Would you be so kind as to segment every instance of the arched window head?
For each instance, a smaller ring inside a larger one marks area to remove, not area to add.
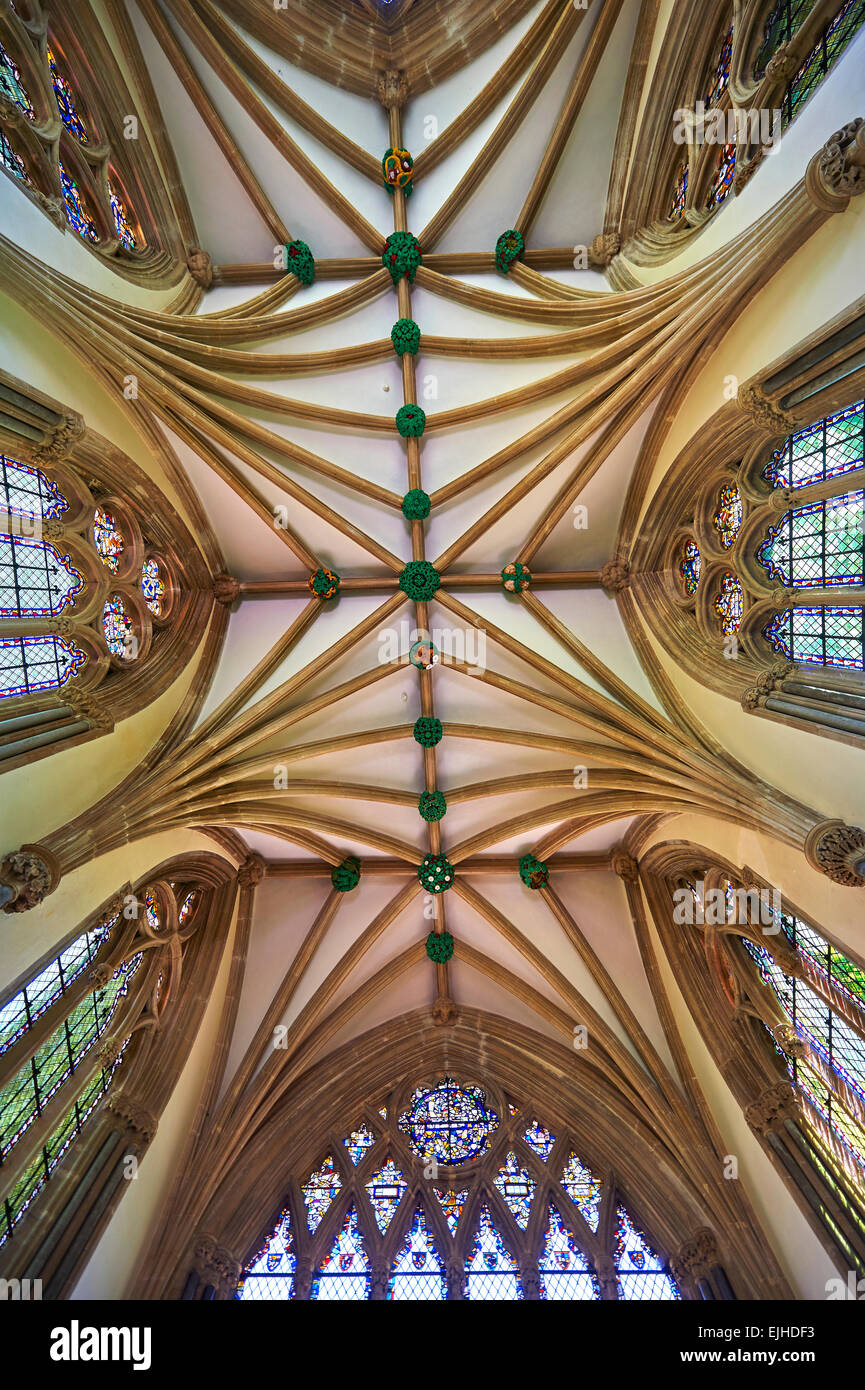
[[[865,667],[865,607],[856,605],[847,607],[835,606],[794,607],[775,614],[762,633],[772,649],[793,662],[862,671]]]
[[[821,418],[791,435],[773,453],[763,469],[762,478],[773,486],[796,488],[807,486],[862,467],[865,462],[865,401],[859,400],[845,409]]]
[[[435,1239],[426,1222],[423,1207],[419,1205],[416,1210],[412,1222],[394,1262],[388,1287],[388,1299],[395,1301],[411,1300],[416,1301],[444,1301],[447,1297],[447,1277],[444,1263],[436,1247]]]
[[[60,518],[70,506],[56,484],[43,472],[0,454],[0,509],[10,515],[43,519]]]
[[[84,586],[84,577],[73,565],[69,555],[63,555],[51,543],[10,535],[0,535],[0,617],[32,617],[55,616],[71,605]]]
[[[728,571],[721,578],[719,591],[715,596],[713,602],[714,611],[718,618],[722,635],[729,636],[736,634],[741,626],[743,611],[743,590],[740,582],[734,574]]]
[[[88,135],[84,124],[78,112],[75,99],[69,82],[59,69],[57,60],[49,45],[47,53],[50,75],[60,115],[64,125],[81,144],[88,144]]]
[[[755,59],[753,72],[754,80],[759,81],[764,75],[769,62],[776,52],[791,40],[815,5],[816,0],[776,0],[766,18],[762,38]]]
[[[311,1297],[319,1301],[361,1301],[369,1299],[371,1290],[371,1275],[370,1262],[363,1237],[358,1227],[357,1210],[351,1206],[327,1256],[324,1260],[313,1281]]]
[[[94,243],[100,240],[99,231],[85,199],[73,177],[69,174],[61,163],[60,168],[60,177],[63,200],[66,217],[69,224],[81,237]]]
[[[617,1209],[617,1224],[615,1240],[615,1257],[619,1298],[626,1300],[678,1300],[681,1296],[672,1278],[665,1270],[664,1263],[651,1248],[624,1207],[620,1205]]]
[[[843,54],[857,32],[865,22],[865,6],[861,0],[845,0],[830,20],[824,25],[815,42],[786,88],[780,101],[783,125],[788,125]]]
[[[721,97],[726,90],[729,82],[733,39],[733,26],[731,23],[720,42],[720,48],[717,54],[704,98],[705,107],[709,109],[717,105]]]
[[[0,639],[0,699],[29,695],[48,690],[61,688],[80,671],[87,661],[87,654],[71,641],[54,636],[35,636],[31,637]]]
[[[422,1088],[415,1092],[408,1110],[400,1117],[399,1126],[408,1136],[410,1144],[419,1157],[434,1160],[443,1164],[458,1163],[482,1153],[487,1147],[490,1135],[498,1123],[498,1116],[488,1108],[484,1094],[476,1087],[465,1087],[447,1077],[441,1084],[431,1089]]]
[[[24,87],[18,67],[0,42],[0,93],[14,104],[31,120],[35,120],[35,112],[31,101]]]
[[[829,587],[837,585],[862,585],[865,550],[865,492],[860,491],[803,505],[785,514],[778,526],[769,528],[767,537],[758,548],[757,557],[771,579],[791,587]]]

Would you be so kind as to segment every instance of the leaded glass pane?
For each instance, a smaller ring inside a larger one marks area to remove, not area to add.
[[[5,49],[0,43],[0,93],[17,106],[32,121],[36,116],[31,102],[22,83],[19,69]]]
[[[94,514],[93,531],[94,543],[102,561],[113,573],[117,573],[121,556],[125,548],[125,539],[122,532],[118,527],[114,514],[103,508],[97,508]]]
[[[765,467],[762,476],[773,486],[801,487],[861,468],[865,462],[865,401],[860,400],[841,411],[822,418],[790,436],[779,449],[774,452]]]
[[[23,617],[55,616],[71,605],[84,586],[84,577],[73,566],[68,555],[62,556],[51,543],[10,535],[0,535],[0,616]]]
[[[106,643],[111,653],[119,658],[129,660],[137,657],[134,623],[126,608],[122,598],[119,594],[112,594],[106,603],[103,612],[103,631]]]
[[[72,643],[54,636],[0,639],[0,698],[8,698],[63,686],[72,677],[76,675],[87,659],[86,655]]]
[[[487,1148],[490,1134],[498,1123],[498,1116],[487,1106],[485,1094],[477,1087],[460,1085],[448,1077],[440,1084],[431,1088],[421,1088],[414,1093],[408,1109],[399,1117],[399,1129],[408,1135],[412,1148],[423,1159],[433,1159],[444,1165],[455,1164],[477,1156]]]
[[[716,61],[709,88],[704,99],[706,108],[710,108],[717,104],[727,87],[729,79],[733,34],[732,24],[722,39],[719,53]]]
[[[437,1198],[440,1204],[451,1234],[455,1235],[458,1223],[468,1195],[468,1189],[457,1191],[446,1191],[434,1189]]]
[[[526,1143],[545,1161],[549,1156],[555,1144],[555,1136],[547,1130],[535,1119],[526,1131],[523,1137]]]
[[[422,1209],[418,1207],[415,1213],[409,1230],[394,1263],[387,1294],[389,1300],[442,1301],[447,1298],[447,1283],[444,1263],[438,1253],[431,1233],[427,1227]]]
[[[690,596],[696,592],[700,580],[702,564],[701,553],[696,543],[692,540],[687,540],[683,546],[680,564],[680,569],[686,593]]]
[[[358,1228],[356,1209],[351,1205],[330,1253],[323,1262],[312,1283],[311,1298],[320,1301],[361,1301],[370,1298],[370,1264],[361,1234]]]
[[[112,184],[110,179],[107,179],[110,203],[116,236],[126,250],[134,250],[137,244],[134,232],[128,218],[124,204],[119,194]]]
[[[786,513],[777,527],[769,527],[767,537],[757,549],[757,558],[766,569],[770,579],[792,587],[823,587],[839,585],[861,585],[863,581],[863,557],[865,553],[865,492],[858,491],[805,505]]]
[[[840,8],[834,17],[825,27],[816,43],[788,85],[781,101],[782,124],[786,127],[818,86],[847,47],[865,19],[865,0],[848,0]]]
[[[816,0],[778,0],[766,19],[762,40],[756,56],[754,68],[754,80],[762,79],[769,62],[776,52],[793,37],[816,4]]]
[[[521,1167],[513,1153],[509,1153],[505,1163],[497,1175],[494,1184],[513,1214],[518,1225],[525,1230],[529,1222],[536,1183],[526,1168]]]
[[[45,519],[60,517],[68,508],[68,502],[60,492],[56,484],[41,471],[4,455],[0,454],[0,509],[12,515]]]
[[[688,184],[689,166],[686,160],[678,170],[675,178],[670,209],[668,213],[668,219],[679,219],[685,211]]]
[[[362,1125],[342,1141],[348,1150],[353,1165],[357,1166],[365,1156],[368,1151],[375,1143],[375,1136],[366,1125]]]
[[[815,607],[797,607],[779,612],[763,630],[763,634],[774,650],[785,655],[790,661],[860,670],[865,669],[865,609],[861,606],[819,606]]]
[[[66,217],[68,222],[81,237],[92,242],[99,242],[99,233],[94,220],[88,209],[75,180],[66,171],[60,163],[61,186]]]
[[[116,915],[91,930],[83,933],[0,1008],[0,1055],[9,1049],[93,962],[117,920]]]
[[[152,558],[144,562],[140,578],[140,587],[148,609],[157,617],[162,615],[166,590],[166,585],[161,573],[158,561]]]
[[[742,525],[743,511],[741,498],[738,487],[731,482],[721,487],[718,497],[718,505],[713,517],[713,525],[719,536],[722,546],[726,549],[731,548]]]
[[[581,1161],[576,1153],[572,1152],[564,1168],[561,1180],[561,1184],[582,1215],[593,1232],[597,1231],[599,1222],[602,1192],[602,1184]]]
[[[539,1294],[541,1299],[553,1301],[578,1300],[598,1300],[601,1296],[599,1283],[591,1270],[587,1259],[577,1245],[573,1236],[563,1223],[560,1213],[550,1203],[548,1223],[539,1264],[540,1281]]]
[[[488,1208],[484,1206],[481,1210],[478,1229],[466,1265],[465,1297],[477,1301],[515,1301],[523,1298],[517,1262],[505,1246],[494,1224]]]
[[[366,1189],[379,1230],[384,1234],[388,1229],[406,1188],[405,1179],[391,1158],[366,1184]]]
[[[720,205],[726,198],[732,186],[735,173],[737,148],[734,141],[722,146],[719,152],[717,164],[710,186],[705,205],[708,210]]]
[[[714,610],[720,621],[720,627],[723,635],[732,635],[739,631],[743,613],[743,593],[741,585],[735,575],[727,571],[721,578],[720,589],[713,601]]]
[[[617,1226],[613,1252],[617,1271],[617,1278],[620,1300],[678,1300],[681,1296],[671,1276],[665,1272],[664,1263],[649,1246],[645,1238],[636,1228],[629,1213],[620,1205],[617,1209]]]
[[[60,114],[66,128],[82,143],[88,143],[88,138],[86,130],[77,110],[71,87],[65,77],[59,72],[55,56],[49,46],[47,53],[53,86]]]
[[[313,1172],[303,1188],[303,1193],[307,1208],[307,1223],[309,1231],[314,1233],[342,1186],[341,1180],[336,1170],[333,1157],[329,1155],[319,1169]]]
[[[5,132],[0,128],[0,163],[22,183],[30,185],[32,181],[28,173],[26,164],[23,159],[13,146]]]
[[[289,1209],[285,1208],[281,1214],[275,1227],[256,1256],[247,1266],[241,1276],[235,1298],[241,1301],[285,1301],[293,1297],[296,1262]]]

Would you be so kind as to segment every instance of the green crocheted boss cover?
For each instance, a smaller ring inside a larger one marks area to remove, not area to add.
[[[426,791],[421,794],[418,805],[418,809],[421,816],[426,822],[435,822],[441,820],[445,814],[447,808],[445,796],[442,792],[436,790],[431,792]]]
[[[331,881],[334,889],[340,892],[347,892],[352,890],[358,885],[361,874],[360,862],[356,857],[350,856],[343,861],[340,865],[333,868],[331,874]]]
[[[400,318],[394,325],[391,331],[391,340],[395,351],[400,357],[406,353],[414,355],[418,352],[420,340],[420,330],[418,324],[410,318]]]
[[[423,435],[426,422],[426,414],[418,404],[408,403],[401,406],[396,415],[395,420],[399,434],[404,438],[416,438]]]
[[[402,501],[401,505],[404,516],[411,521],[422,520],[428,518],[431,508],[431,502],[427,493],[418,487],[407,492]]]
[[[394,232],[387,238],[385,250],[382,256],[382,263],[389,272],[395,286],[403,278],[413,284],[417,269],[422,265],[422,256],[417,238],[409,232]]]
[[[428,892],[435,894],[441,893],[449,889],[453,882],[455,876],[453,867],[444,855],[427,854],[418,868],[418,877],[421,884]]]
[[[519,860],[519,868],[520,876],[524,884],[534,890],[539,889],[547,884],[549,879],[549,871],[546,864],[530,854],[526,854]]]
[[[497,240],[495,251],[495,261],[496,267],[502,274],[508,274],[513,263],[522,257],[525,247],[523,235],[517,230],[509,229],[502,233]]]
[[[416,720],[413,730],[413,736],[416,742],[424,747],[435,747],[441,740],[443,736],[443,729],[441,721],[434,717],[421,717]]]
[[[399,575],[399,586],[409,598],[417,602],[429,602],[440,587],[440,575],[430,562],[423,560],[409,561]]]
[[[294,240],[286,245],[286,269],[297,276],[301,283],[307,286],[313,283],[315,276],[315,262],[308,244],[301,240]]]
[[[430,960],[436,963],[445,963],[453,957],[454,945],[453,937],[447,930],[439,934],[433,932],[428,935],[426,943],[426,952]]]

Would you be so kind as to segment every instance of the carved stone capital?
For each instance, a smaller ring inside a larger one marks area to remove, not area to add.
[[[732,186],[734,195],[738,196],[748,184],[755,173],[765,159],[766,147],[761,145],[749,160],[737,164]]]
[[[766,66],[765,77],[774,83],[786,83],[794,75],[800,64],[800,60],[791,44],[786,44],[778,48]]]
[[[677,1281],[683,1281],[689,1278],[695,1282],[708,1276],[710,1269],[719,1262],[719,1254],[716,1237],[709,1228],[701,1228],[689,1239],[684,1242],[671,1262],[671,1269]]]
[[[74,682],[70,682],[63,690],[62,697],[64,704],[70,707],[79,718],[85,719],[96,728],[108,730],[114,728],[114,721],[110,712],[91,692],[78,689]]]
[[[453,999],[447,996],[439,995],[432,1005],[432,1016],[434,1024],[444,1026],[454,1023],[457,1017],[457,1007]]]
[[[202,1282],[212,1284],[217,1290],[226,1292],[238,1283],[241,1270],[241,1264],[228,1249],[220,1245],[214,1236],[203,1233],[196,1238],[193,1247],[192,1262]]]
[[[855,826],[849,826],[840,820],[827,820],[816,825],[809,834],[803,850],[809,863],[837,883],[847,886],[865,887],[865,831]]]
[[[105,963],[100,963],[93,967],[88,974],[88,982],[94,990],[106,987],[109,983],[113,976],[113,971],[111,967]]]
[[[615,1264],[611,1256],[606,1255],[597,1259],[595,1263],[595,1270],[604,1298],[609,1299],[616,1297],[617,1275]]]
[[[617,846],[611,851],[610,864],[613,872],[627,882],[637,882],[639,875],[639,866],[637,860],[621,846]]]
[[[404,72],[397,70],[390,70],[379,73],[377,80],[377,92],[380,103],[386,109],[395,108],[400,110],[405,106],[409,92],[407,79]]]
[[[766,500],[769,511],[775,515],[783,515],[793,504],[793,496],[792,489],[784,486],[780,486],[773,489]]]
[[[123,1044],[121,1039],[114,1035],[103,1035],[96,1045],[96,1054],[99,1058],[103,1067],[110,1067],[117,1060],[121,1053]]]
[[[262,856],[254,853],[249,855],[244,863],[240,866],[237,876],[238,884],[243,888],[252,888],[261,882],[265,876],[266,870],[265,862]]]
[[[603,588],[616,592],[620,592],[629,586],[631,577],[629,564],[625,561],[612,560],[606,563],[600,571],[600,581]]]
[[[865,191],[865,121],[860,116],[832,134],[827,142],[812,158],[806,171],[805,182],[806,191],[811,201],[819,210],[831,213],[843,211],[848,205],[850,198]]]
[[[238,580],[229,574],[220,574],[214,578],[212,588],[213,594],[216,601],[226,607],[230,607],[240,596],[240,585]]]
[[[595,268],[606,268],[620,251],[621,247],[621,238],[619,232],[613,231],[612,232],[600,233],[593,238],[589,251],[589,265]]]
[[[5,903],[3,910],[7,913],[27,911],[37,906],[55,890],[60,880],[60,865],[56,857],[43,846],[28,844],[5,857],[0,865],[0,884],[8,890],[10,896],[4,895]]]
[[[770,1086],[745,1108],[745,1118],[751,1128],[763,1135],[782,1128],[786,1120],[795,1118],[797,1112],[794,1092],[788,1080],[783,1079]]]
[[[761,387],[755,383],[741,385],[736,398],[739,408],[762,426],[776,435],[788,435],[795,429],[795,422],[792,415],[776,406],[767,399]]]
[[[70,618],[61,616],[48,619],[46,624],[48,632],[64,637],[68,637],[74,634],[76,624]]]
[[[189,250],[187,257],[187,268],[191,276],[199,286],[206,290],[212,287],[213,281],[213,264],[210,254],[201,248],[195,247]]]
[[[123,1093],[122,1092],[111,1094],[106,1104],[106,1109],[122,1128],[134,1134],[141,1142],[149,1143],[156,1134],[158,1123],[156,1117],[145,1107]]]
[[[800,599],[801,595],[801,591],[797,589],[779,585],[772,588],[770,596],[772,602],[776,609],[782,611],[790,607]]]
[[[756,676],[755,683],[744,691],[741,697],[742,706],[747,710],[763,705],[769,695],[779,688],[795,668],[794,663],[787,661],[777,661]],[[778,606],[789,606],[785,603]]]
[[[86,427],[82,415],[70,412],[61,417],[57,423],[49,430],[44,441],[26,450],[28,459],[37,465],[55,463],[67,457],[72,448],[84,435]]]
[[[40,524],[41,534],[43,539],[54,542],[62,541],[65,538],[66,532],[65,524],[57,518],[49,518],[41,520]]]

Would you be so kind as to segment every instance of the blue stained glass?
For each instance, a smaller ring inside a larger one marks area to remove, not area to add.
[[[55,636],[37,636],[21,638],[0,639],[0,698],[11,698],[53,688],[60,688],[86,664],[86,654],[70,642]]]
[[[64,556],[51,544],[18,536],[0,535],[0,617],[36,617],[57,615],[71,605],[84,586],[84,578],[72,565],[70,556]]]
[[[4,131],[0,128],[0,163],[21,182],[28,185],[32,183],[25,164],[22,158],[13,147]]]
[[[35,111],[22,83],[19,69],[5,49],[0,43],[0,93],[13,103],[31,120],[35,119]]]
[[[602,1195],[602,1184],[581,1161],[576,1153],[572,1152],[563,1171],[561,1183],[571,1200],[581,1213],[592,1231],[596,1232],[598,1228]]]
[[[21,989],[0,1007],[0,1054],[5,1052],[31,1028],[33,1024],[95,960],[120,914],[116,914],[93,929],[83,933],[45,966]]]
[[[616,1265],[619,1297],[626,1300],[679,1300],[681,1295],[673,1279],[665,1270],[664,1263],[649,1246],[644,1237],[636,1228],[629,1213],[620,1205],[617,1210],[617,1227],[614,1245],[614,1257]]]
[[[302,1189],[308,1212],[307,1223],[310,1232],[314,1233],[342,1186],[341,1180],[336,1170],[333,1157],[328,1156],[320,1168],[312,1174]]]
[[[525,1230],[529,1223],[533,1198],[536,1185],[534,1179],[526,1169],[520,1166],[514,1154],[509,1152],[505,1164],[497,1175],[494,1184],[504,1199],[519,1226]]]
[[[444,1165],[455,1164],[477,1156],[487,1148],[490,1134],[498,1124],[498,1116],[487,1106],[485,1094],[477,1087],[460,1085],[448,1077],[440,1085],[421,1088],[413,1094],[409,1108],[399,1117],[399,1129],[408,1135],[412,1148],[422,1158],[435,1160]]]
[[[702,562],[700,549],[693,540],[688,540],[683,547],[682,556],[680,563],[680,572],[682,576],[686,593],[690,596],[696,592],[700,581]]]
[[[680,167],[677,173],[674,185],[671,205],[668,215],[669,220],[676,219],[682,216],[685,210],[687,194],[689,170],[688,162],[686,160]]]
[[[353,1165],[358,1165],[375,1142],[375,1135],[369,1130],[367,1126],[362,1124],[359,1128],[346,1137],[343,1142],[349,1153]]]
[[[370,1264],[358,1226],[356,1208],[352,1205],[349,1209],[342,1227],[312,1284],[311,1298],[320,1301],[366,1301],[370,1295]]]
[[[86,240],[93,242],[99,242],[99,233],[95,223],[87,208],[76,183],[67,173],[61,163],[60,168],[61,185],[66,217],[71,226]]]
[[[468,1189],[457,1191],[433,1189],[440,1204],[451,1234],[454,1235],[468,1195]]]
[[[134,250],[137,244],[134,232],[128,218],[123,201],[109,179],[108,184],[109,195],[116,236],[126,250]]]
[[[82,143],[88,143],[88,137],[85,128],[77,111],[72,91],[68,82],[58,70],[55,56],[49,46],[47,53],[54,91],[61,117],[66,128]]]
[[[281,1301],[291,1299],[293,1295],[296,1264],[290,1214],[289,1209],[285,1208],[262,1248],[242,1273],[235,1296],[239,1301]]]
[[[773,453],[763,470],[762,477],[773,486],[801,487],[861,468],[865,462],[865,401],[859,400],[843,410],[822,418],[789,436],[782,446]]]
[[[523,1298],[517,1262],[504,1245],[487,1206],[482,1206],[478,1229],[466,1264],[465,1293],[467,1299],[478,1301],[515,1301]]]
[[[713,601],[713,608],[720,621],[721,632],[725,635],[731,635],[736,633],[740,627],[743,613],[743,593],[741,585],[735,575],[727,571],[721,578],[720,589]]]
[[[526,1131],[523,1137],[526,1143],[545,1161],[549,1156],[555,1144],[555,1136],[547,1130],[535,1119]]]
[[[548,1223],[539,1265],[540,1280],[539,1297],[546,1300],[599,1300],[601,1296],[600,1286],[590,1267],[586,1257],[577,1245],[571,1233],[565,1226],[559,1212],[550,1203]]]
[[[763,635],[775,651],[780,652],[790,661],[860,670],[865,669],[865,607],[817,606],[791,608],[778,613],[763,630]]]
[[[103,631],[109,651],[118,658],[129,660],[134,659],[137,655],[134,624],[132,619],[126,610],[122,597],[115,593],[106,602],[103,612]]]
[[[720,205],[726,198],[732,186],[735,173],[737,148],[735,142],[730,142],[720,149],[717,165],[710,187],[706,202],[706,208],[711,209]]]
[[[742,525],[743,509],[741,498],[738,488],[735,484],[731,483],[721,487],[718,499],[718,505],[713,517],[713,525],[719,536],[722,546],[726,549],[731,548]]]
[[[389,1300],[442,1301],[447,1298],[447,1282],[444,1264],[436,1249],[433,1238],[427,1227],[422,1208],[418,1207],[402,1246],[394,1262],[387,1295]]]
[[[727,87],[729,79],[733,34],[732,24],[721,42],[721,46],[710,85],[704,100],[707,109],[716,105]]]
[[[60,517],[69,504],[54,482],[41,471],[0,454],[0,509],[11,515],[41,519]]]
[[[405,1179],[391,1158],[367,1183],[366,1189],[379,1230],[383,1233],[387,1231],[406,1189]]]
[[[792,587],[819,587],[862,584],[865,555],[865,492],[859,491],[801,506],[785,514],[777,526],[769,528],[767,537],[757,549],[757,559],[766,569],[770,579]]]

